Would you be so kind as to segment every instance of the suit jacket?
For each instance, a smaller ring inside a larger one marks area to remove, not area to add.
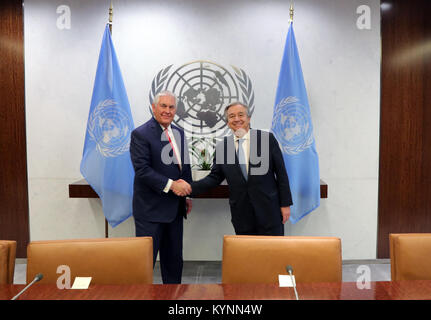
[[[250,129],[250,153],[248,171],[248,179],[246,180],[241,171],[236,154],[233,135],[226,137],[216,146],[216,154],[210,174],[202,180],[192,183],[192,197],[216,186],[226,179],[229,187],[229,201],[233,225],[236,231],[247,230],[256,223],[261,227],[269,228],[282,224],[281,207],[292,205],[292,200],[289,183],[282,154],[278,143],[273,134],[265,131]]]
[[[167,183],[169,178],[173,180],[182,179],[190,183],[192,179],[187,146],[183,130],[171,124],[172,129],[181,157],[182,168],[180,169],[177,163],[173,163],[170,161],[163,161],[162,157],[176,160],[171,146],[159,123],[153,117],[151,119],[131,132],[130,150],[131,158],[135,170],[133,204],[133,214],[136,219],[141,219],[146,221],[167,223],[173,221],[177,215],[179,206],[182,214],[186,218],[186,211],[185,198],[177,196],[170,190],[167,194],[163,190]]]

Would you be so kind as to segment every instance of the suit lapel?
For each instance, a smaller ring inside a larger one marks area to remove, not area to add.
[[[174,135],[175,141],[177,146],[180,159],[181,163],[181,169],[179,165],[177,165],[177,166],[181,173],[183,167],[185,162],[184,159],[184,154],[185,150],[183,144],[183,139],[181,133],[181,131],[175,126],[171,124],[172,131]]]
[[[172,153],[172,156],[175,157],[174,152],[168,138],[163,130],[161,126],[153,116],[152,121],[151,128],[153,129],[156,141],[160,141],[161,151],[167,145],[169,145],[169,147]],[[176,134],[175,136],[176,142],[179,149],[180,155],[181,153],[182,154],[181,149],[182,149],[180,145],[178,145],[178,142]],[[175,166],[181,173],[181,170],[178,164],[174,163],[171,165],[175,165]],[[178,130],[173,130],[174,134]],[[182,155],[181,155],[181,159],[182,163],[184,163],[182,159]],[[174,129],[174,127],[171,128]]]
[[[259,154],[260,154],[260,146],[261,148],[260,139],[260,131],[252,129],[250,129],[249,153],[249,161],[248,165],[249,177],[250,180],[250,172],[252,168],[256,166],[256,161],[255,157]]]

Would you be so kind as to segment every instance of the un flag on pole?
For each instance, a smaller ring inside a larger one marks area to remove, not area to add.
[[[320,205],[320,181],[318,157],[316,150],[310,111],[307,95],[293,29],[292,22],[288,31],[279,77],[271,129],[280,144],[289,178],[293,203],[290,220],[293,224],[297,222]]]
[[[132,205],[134,172],[129,154],[130,135],[134,127],[131,111],[108,25],[106,25],[101,47],[90,108],[83,152],[80,168],[81,173],[99,196],[101,200],[104,214],[109,224],[114,227],[121,223],[132,215]]]

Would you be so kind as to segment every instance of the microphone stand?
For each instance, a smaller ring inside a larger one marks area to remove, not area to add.
[[[21,291],[15,296],[10,300],[15,300],[31,286],[36,282],[40,281],[43,277],[43,275],[41,274],[37,274],[31,283],[29,284]]]
[[[292,273],[290,270],[289,273],[291,278],[291,282],[292,281],[295,294],[296,300],[299,300],[297,291],[296,286],[296,284],[294,278],[292,277]]]
[[[293,277],[292,271],[292,267],[291,266],[287,266],[286,269],[288,272],[290,276],[291,280],[293,286],[296,299],[296,300],[300,300],[299,299],[296,287],[296,283]]]

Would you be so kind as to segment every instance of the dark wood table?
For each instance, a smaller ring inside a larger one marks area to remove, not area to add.
[[[94,190],[88,183],[85,179],[82,179],[73,183],[69,184],[69,198],[99,198],[98,194]],[[201,194],[194,198],[209,199],[225,199],[229,198],[229,188],[225,179],[220,185],[208,191]],[[320,180],[320,188],[321,198],[328,198],[328,185],[324,181]],[[105,218],[105,237],[108,238],[108,223]]]
[[[281,287],[275,284],[192,284],[170,285],[101,285],[91,284],[88,290],[60,290],[54,285],[36,284],[19,297],[19,300],[295,300],[293,288]],[[414,281],[384,282],[372,282],[370,289],[358,289],[356,282],[324,283],[314,283],[298,284],[297,289],[300,300],[431,300],[431,280],[423,281]],[[25,287],[24,285],[0,285],[0,300],[9,300]]]
[[[87,182],[85,179],[82,179],[73,183],[69,184],[69,198],[98,198],[99,196]],[[216,187],[198,196],[195,198],[216,199],[220,199],[229,198],[229,190],[225,180],[223,183]],[[320,188],[321,198],[328,198],[328,185],[322,180],[320,180]]]

